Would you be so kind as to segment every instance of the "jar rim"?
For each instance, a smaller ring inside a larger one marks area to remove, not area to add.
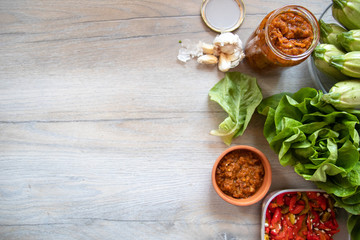
[[[219,15],[220,13],[228,12],[228,7],[227,9],[226,7],[224,11],[217,11],[216,13],[208,11],[208,7],[211,3],[211,1],[213,2],[216,0],[203,0],[201,6],[201,10],[200,12],[202,19],[207,26],[212,30],[216,32],[222,33],[225,32],[231,32],[239,28],[243,21],[245,17],[245,5],[243,1],[244,0],[232,0],[235,5],[236,5],[239,12],[238,16],[232,15],[228,13],[227,14],[227,16],[231,16],[231,20],[235,22],[231,25],[224,27],[220,27],[219,25],[219,21],[218,19],[214,19],[214,15]]]
[[[285,6],[273,11],[268,18],[265,25],[265,40],[268,45],[271,49],[278,57],[288,60],[301,60],[309,56],[313,50],[314,50],[318,43],[320,38],[320,29],[319,24],[315,16],[307,9],[301,6],[297,5],[287,5]],[[293,55],[287,54],[281,51],[273,45],[272,41],[270,41],[269,32],[269,26],[272,21],[279,15],[287,12],[291,12],[299,14],[307,20],[311,26],[313,31],[313,39],[311,44],[309,48],[304,52],[298,55]]]

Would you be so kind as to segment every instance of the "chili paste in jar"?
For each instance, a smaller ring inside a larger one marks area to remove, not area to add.
[[[279,15],[273,19],[268,28],[270,40],[275,47],[280,51],[288,55],[299,55],[305,52],[311,46],[314,36],[311,25],[305,18],[298,14],[291,12],[287,12]]]
[[[249,151],[243,150],[237,150],[227,153],[219,163],[217,167],[215,176],[216,182],[220,189],[226,194],[234,198],[241,199],[247,198],[255,194],[256,192],[261,186],[263,182],[265,173],[263,164],[256,154]]]
[[[247,41],[245,48],[245,54],[247,63],[253,68],[257,70],[262,69],[270,69],[280,67],[288,67],[296,65],[302,62],[309,57],[319,41],[320,37],[320,31],[319,24],[315,16],[308,10],[300,6],[293,5],[289,5],[271,12],[263,19],[259,25],[251,35]]]

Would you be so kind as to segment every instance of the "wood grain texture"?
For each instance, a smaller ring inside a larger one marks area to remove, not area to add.
[[[224,119],[225,114],[219,106],[208,99],[208,90],[224,76],[214,67],[200,66],[194,61],[183,64],[176,60],[180,39],[211,42],[216,35],[203,24],[199,15],[201,0],[168,1],[162,0],[137,1],[113,0],[59,0],[1,0],[0,5],[0,239],[207,239],[238,239],[245,240],[260,239],[260,223],[261,203],[246,208],[231,206],[218,197],[211,187],[210,172],[215,159],[226,147],[220,139],[209,134]],[[259,147],[270,158],[274,179],[270,191],[286,188],[311,188],[315,186],[296,175],[291,168],[282,167],[262,135],[264,117],[255,114],[243,136],[236,139],[233,144],[245,144]],[[306,62],[281,72],[266,74],[254,72],[242,63],[236,70],[256,76],[265,97],[283,91],[294,91],[306,86],[314,86]],[[319,16],[330,1],[245,0],[246,17],[241,27],[236,31],[244,42],[264,16],[271,10],[287,4],[301,4]]]

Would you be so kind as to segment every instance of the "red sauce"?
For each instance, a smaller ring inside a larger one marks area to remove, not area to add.
[[[219,163],[217,167],[215,176],[216,182],[220,189],[226,194],[230,196],[235,198],[242,199],[247,198],[255,194],[262,184],[264,177],[265,172],[261,161],[258,156],[253,153],[249,151],[243,150],[235,150],[225,155],[223,159]]]
[[[298,55],[304,53],[310,47],[313,40],[314,35],[312,29],[311,24],[303,17],[297,14],[291,12],[287,12],[279,15],[270,23],[269,28],[269,34],[270,40],[275,47],[280,51],[286,54],[291,55]]]

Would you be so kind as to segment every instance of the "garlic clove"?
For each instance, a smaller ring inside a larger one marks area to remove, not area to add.
[[[228,60],[228,56],[224,53],[220,53],[219,61],[218,65],[218,69],[223,72],[227,72],[231,67],[231,61]]]
[[[209,54],[213,55],[214,54],[215,46],[212,44],[205,43],[203,42],[199,42],[200,47],[201,47],[204,54]]]
[[[200,56],[197,60],[198,63],[205,64],[217,64],[218,62],[218,58],[216,56],[207,54],[206,55]]]

